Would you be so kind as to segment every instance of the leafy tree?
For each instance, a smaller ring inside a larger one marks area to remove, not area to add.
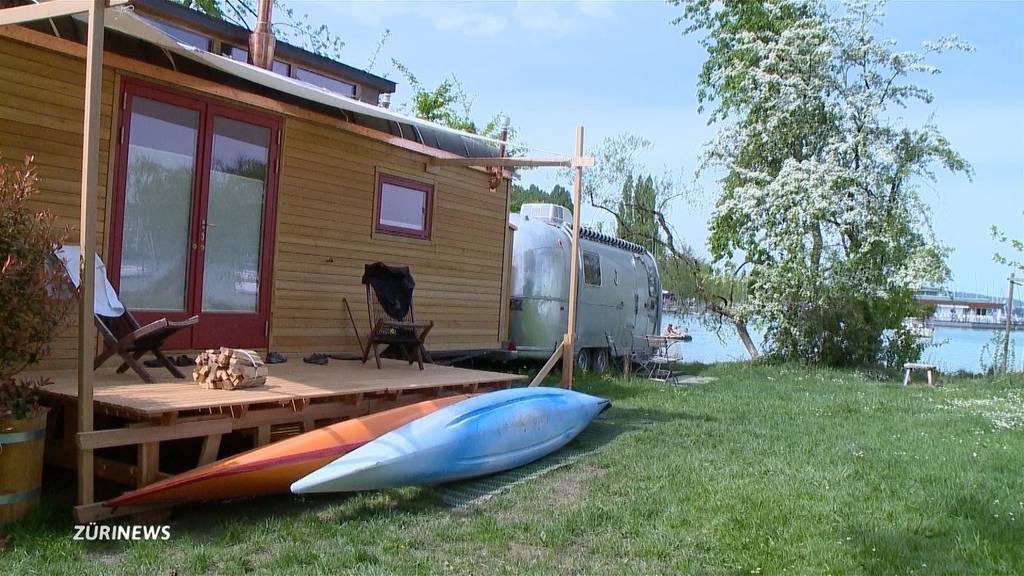
[[[409,101],[403,105],[405,111],[419,118],[435,122],[459,130],[492,138],[499,138],[501,129],[500,120],[501,116],[500,112],[491,116],[481,130],[472,118],[473,99],[468,95],[460,81],[454,75],[444,79],[433,89],[425,88],[412,71],[399,60],[392,58],[392,65],[404,78],[414,93]],[[512,156],[522,155],[525,150],[524,144],[518,140],[518,131],[511,125],[505,138],[509,143],[505,155]]]
[[[520,185],[514,182],[510,186],[510,211],[516,213],[520,211],[523,204],[528,203],[548,203],[563,206],[572,210],[572,203],[570,195],[567,189],[557,183],[548,193],[532,183],[528,188],[524,188]]]
[[[637,182],[632,175],[642,173],[642,165],[637,156],[651,144],[646,139],[631,134],[621,134],[603,141],[595,153],[597,163],[583,181],[582,196],[594,207],[612,216],[616,223],[616,233],[620,236],[653,248],[652,252],[658,260],[663,288],[673,292],[712,329],[721,330],[727,324],[732,326],[751,357],[760,355],[748,331],[746,320],[736,312],[738,302],[745,297],[744,269],[723,261],[714,265],[701,260],[680,239],[668,220],[667,212],[670,207],[687,200],[688,191],[670,176],[640,178],[640,187],[650,189],[640,194],[642,201],[636,202]],[[634,200],[630,203],[625,202],[628,197]]]
[[[685,3],[681,22],[689,33],[701,32],[708,55],[698,78],[699,105],[712,107],[708,122],[722,126],[703,157],[702,168],[720,171],[722,189],[711,220],[710,251],[716,263],[739,258],[748,284],[747,296],[734,310],[738,318],[763,324],[772,352],[779,356],[836,365],[900,362],[916,354],[912,347],[897,355],[888,348],[906,339],[883,337],[901,331],[901,320],[914,312],[914,290],[923,284],[940,283],[949,276],[944,260],[948,251],[931,234],[928,210],[917,194],[916,183],[934,178],[935,166],[970,174],[970,168],[933,123],[912,127],[901,124],[892,109],[933,101],[930,92],[908,80],[912,75],[937,73],[920,53],[896,51],[893,42],[877,39],[881,6],[857,3],[832,12],[817,1],[776,0],[717,3],[701,0]],[[970,48],[952,37],[925,46],[925,53]]]
[[[656,189],[652,175],[645,176],[639,175],[634,179],[627,177],[623,185],[616,220],[616,237],[639,244],[657,257],[661,255],[659,232],[654,215],[656,208]]]
[[[992,225],[991,232],[992,237],[1018,254],[1015,256],[1008,256],[1001,252],[996,252],[993,256],[993,260],[997,263],[1009,266],[1021,272],[1024,272],[1024,241],[1009,237],[995,226]]]
[[[617,206],[616,215],[616,236],[622,239],[631,240],[632,232],[632,228],[635,222],[635,210],[633,205],[634,199],[634,180],[631,175],[626,175],[621,190],[621,196]]]

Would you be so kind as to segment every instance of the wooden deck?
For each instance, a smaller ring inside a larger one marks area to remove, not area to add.
[[[514,382],[524,380],[523,376],[426,364],[423,371],[402,361],[384,359],[384,369],[378,370],[372,362],[364,364],[358,361],[332,360],[325,366],[306,364],[294,358],[283,364],[271,365],[266,385],[254,388],[234,390],[209,390],[201,388],[191,381],[174,378],[162,368],[147,368],[157,381],[151,384],[144,383],[133,373],[116,374],[113,368],[101,369],[96,375],[94,394],[96,412],[136,419],[163,417],[170,413],[220,413],[244,406],[274,404],[283,406],[364,395],[398,395],[417,391],[442,389],[455,391],[474,390],[482,385],[486,387],[506,387]],[[77,373],[71,370],[46,373],[55,383],[42,389],[44,397],[58,403],[75,402],[77,398]]]
[[[283,435],[291,435],[341,420],[444,395],[478,392],[507,388],[525,377],[518,375],[448,367],[428,364],[423,371],[402,361],[386,360],[379,371],[373,363],[332,359],[327,366],[306,364],[292,357],[287,363],[270,366],[270,375],[265,386],[231,391],[203,389],[189,380],[175,379],[163,369],[149,369],[158,382],[147,384],[131,373],[116,374],[112,366],[96,372],[94,391],[96,431],[76,435],[77,376],[75,370],[51,371],[43,374],[55,382],[41,389],[42,402],[52,408],[48,424],[46,459],[52,465],[74,468],[77,448],[95,450],[95,475],[131,487],[143,486],[169,476],[161,470],[161,443],[187,439],[202,439],[201,447],[183,462],[179,451],[163,456],[164,469],[182,470],[212,462],[223,456],[220,449],[222,436],[238,432],[251,440],[250,446],[262,446]],[[124,447],[135,447],[135,458],[125,458]],[[83,517],[93,519],[98,508],[94,504]]]

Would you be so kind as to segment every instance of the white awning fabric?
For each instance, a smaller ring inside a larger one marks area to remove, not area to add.
[[[106,28],[140,39],[172,52],[236,77],[312,102],[389,121],[446,132],[459,137],[489,143],[499,143],[498,140],[464,132],[360,101],[293,78],[288,77],[180,42],[126,7],[107,9]]]

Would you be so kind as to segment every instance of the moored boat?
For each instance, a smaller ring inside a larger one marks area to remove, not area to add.
[[[296,481],[290,488],[295,493],[336,492],[371,490],[402,486],[436,484],[494,473],[524,465],[559,449],[578,435],[598,414],[609,406],[608,400],[569,390],[539,387],[504,390],[481,395],[439,410],[388,433]]]

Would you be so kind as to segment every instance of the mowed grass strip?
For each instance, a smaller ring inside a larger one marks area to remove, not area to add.
[[[417,488],[311,498],[284,497],[185,507],[172,517],[170,541],[115,543],[72,542],[68,490],[49,491],[46,505],[8,530],[9,539],[0,557],[0,574],[192,574],[427,573],[478,574],[653,573],[722,574],[1016,574],[1024,572],[1024,423],[1011,415],[1021,412],[1023,378],[946,380],[938,389],[899,386],[895,375],[882,379],[856,372],[739,363],[728,365],[687,367],[690,373],[718,377],[717,382],[674,388],[639,379],[627,382],[615,377],[578,377],[577,389],[611,398],[614,404],[572,446],[596,452],[465,510],[444,506],[437,489]]]

